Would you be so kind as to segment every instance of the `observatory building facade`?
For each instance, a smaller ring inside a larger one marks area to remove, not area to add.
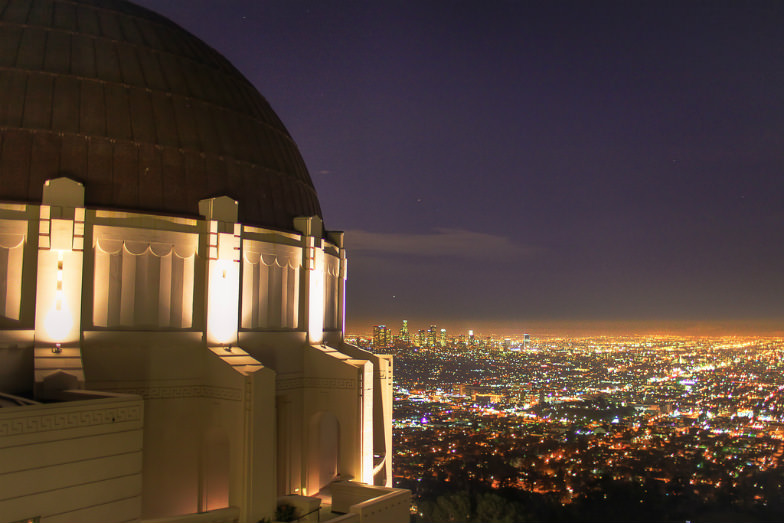
[[[204,43],[162,16],[121,0],[0,0],[0,479],[0,523],[24,521],[56,522],[165,521],[253,522],[275,518],[276,506],[285,502],[311,521],[406,521],[410,493],[391,487],[392,360],[344,343],[346,256],[342,233],[325,231],[316,192],[296,145],[265,99],[230,63]]]

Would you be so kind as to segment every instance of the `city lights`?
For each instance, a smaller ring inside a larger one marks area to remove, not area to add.
[[[618,491],[662,517],[686,517],[721,502],[739,514],[763,514],[784,491],[784,482],[764,483],[784,470],[784,411],[779,406],[784,399],[784,339],[743,337],[609,336],[586,338],[481,335],[451,336],[442,348],[439,339],[416,346],[395,337],[353,338],[359,345],[384,344],[376,350],[395,355],[395,446],[394,475],[398,486],[413,489],[424,522],[433,517],[428,491],[418,490],[420,485],[473,485],[477,489],[511,489],[539,496],[537,503],[576,507],[577,511],[600,510],[589,501],[598,492],[608,504]]]

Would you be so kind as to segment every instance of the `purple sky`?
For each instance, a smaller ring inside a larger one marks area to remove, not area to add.
[[[137,2],[173,19],[228,57],[268,99],[300,147],[318,191],[327,228],[346,231],[349,251],[348,330],[365,331],[378,322],[397,325],[404,317],[415,330],[433,323],[450,328],[513,333],[568,325],[682,327],[711,322],[732,330],[750,322],[764,322],[767,329],[784,329],[784,2],[613,2],[445,1],[146,0]]]

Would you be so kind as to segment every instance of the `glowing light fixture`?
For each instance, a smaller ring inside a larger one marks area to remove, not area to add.
[[[237,315],[238,285],[239,277],[237,263],[230,260],[219,259],[211,261],[209,308],[209,320],[210,337],[219,344],[227,344],[235,341],[237,330]]]
[[[44,322],[44,326],[47,333],[52,340],[58,342],[64,341],[70,333],[74,323],[74,319],[64,298],[63,285],[63,251],[57,251],[58,255],[57,262],[56,282],[55,299],[51,309],[47,312]]]
[[[237,223],[229,224],[224,222],[221,227],[218,220],[209,220],[209,239],[208,292],[207,339],[212,344],[228,346],[237,342],[238,333],[240,252],[241,225]],[[234,232],[219,232],[220,227],[228,229]],[[236,202],[231,200],[232,205],[236,208]]]

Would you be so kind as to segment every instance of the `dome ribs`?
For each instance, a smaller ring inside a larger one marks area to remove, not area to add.
[[[28,132],[10,130],[2,133],[2,142],[0,150],[0,185],[5,196],[11,200],[24,201],[30,199],[32,195],[28,193],[29,186],[30,166],[32,151],[32,137]],[[42,194],[42,188],[37,193]]]
[[[53,4],[52,0],[34,0],[30,3],[33,3],[35,7],[28,12],[27,23],[31,25],[51,26],[53,22],[54,14]]]
[[[172,93],[190,95],[187,83],[181,71],[181,68],[173,55],[166,53],[158,53],[159,60],[163,74],[169,89]]]
[[[50,129],[51,127],[53,88],[54,77],[43,75],[31,75],[28,79],[25,93],[22,122],[23,127],[38,129]]]
[[[1,31],[0,32],[0,67],[6,67],[15,65],[22,35],[22,29],[17,27],[8,27]]]
[[[97,78],[112,83],[122,83],[123,80],[118,57],[113,42],[101,39],[95,39],[95,59]]]
[[[60,157],[58,174],[64,176],[84,182],[87,169],[88,141],[85,137],[72,134],[64,134],[61,138],[62,147]]]
[[[151,95],[157,139],[160,145],[172,147],[179,147],[174,110],[170,96],[166,96],[163,92],[152,92]]]
[[[139,29],[135,19],[131,17],[124,16],[117,18],[120,30],[123,34],[124,40],[138,46],[142,46],[145,45],[145,40]]]
[[[101,34],[98,15],[95,10],[89,9],[77,9],[77,23],[78,31],[85,34],[96,36],[100,36]]]
[[[19,127],[22,125],[22,117],[24,104],[19,102],[19,100],[24,100],[27,87],[27,75],[11,70],[0,70],[0,91],[3,95],[0,99],[0,126]]]
[[[80,133],[90,136],[106,136],[106,121],[105,98],[103,85],[95,82],[87,81],[80,81],[79,123]]]
[[[85,179],[85,205],[94,205],[105,202],[112,202],[113,195],[112,192],[113,147],[109,139],[101,137],[92,137],[88,139],[87,168]]]
[[[205,78],[209,76],[209,71],[205,71],[205,68],[199,64],[193,68],[185,68],[183,69],[186,82],[188,84],[189,90],[193,98],[205,100],[211,100],[205,89]]]
[[[153,115],[152,103],[150,93],[146,91],[137,89],[130,89],[129,93],[130,111],[133,137],[134,141],[138,142],[151,144],[156,142],[157,138]]]
[[[148,85],[137,55],[136,47],[130,45],[116,44],[115,48],[119,61],[123,83],[130,86],[141,86]]]
[[[86,205],[196,216],[198,200],[225,194],[240,201],[240,220],[246,224],[292,230],[292,217],[312,214],[318,207],[316,193],[296,145],[268,103],[236,69],[217,52],[171,22],[147,10],[120,0],[0,0],[0,141],[0,200],[40,200],[42,180],[64,174],[85,183]]]
[[[194,100],[192,103],[197,111],[202,117],[195,119],[201,143],[205,152],[219,155],[222,151],[219,145],[220,141],[216,130],[212,113],[209,106],[203,102]]]
[[[43,69],[47,71],[62,74],[68,74],[70,71],[71,55],[71,40],[70,35],[64,32],[56,31],[47,31],[46,46]]]
[[[140,198],[151,210],[160,210],[165,209],[165,199],[162,163],[162,153],[160,148],[146,143],[141,143],[139,146],[139,195],[144,195],[144,199]]]
[[[143,45],[151,49],[160,50],[164,48],[158,33],[158,26],[156,25],[145,23],[137,23],[137,28],[143,40]]]
[[[198,151],[202,151],[202,146],[191,105],[191,100],[174,96],[172,100],[174,110],[177,123],[178,136],[181,147]]]
[[[75,134],[79,132],[80,112],[79,103],[74,103],[73,100],[80,100],[80,83],[77,79],[67,76],[57,76],[54,80],[54,86],[51,128]]]
[[[204,163],[204,158],[198,153],[191,151],[183,151],[184,158],[185,174],[186,182],[179,190],[183,197],[186,205],[190,204],[193,209],[192,213],[197,214],[198,201],[206,197],[206,191],[208,184]]]
[[[128,89],[121,86],[110,84],[104,86],[106,109],[107,135],[112,138],[118,138],[122,140],[128,140],[132,139],[130,109],[130,104],[128,94]]]
[[[70,71],[72,75],[84,78],[92,78],[96,76],[95,39],[87,36],[79,35],[72,35],[71,40],[71,54]]]
[[[118,141],[113,143],[112,194],[112,198],[113,206],[126,209],[134,209],[145,206],[140,205],[139,182],[138,147],[134,144]]]
[[[58,2],[54,4],[54,11],[53,26],[56,28],[68,31],[77,31],[77,21],[76,10],[74,6],[66,3]]]
[[[161,68],[158,52],[146,55],[144,59],[139,58],[140,65],[142,70],[142,74],[148,88],[163,91],[167,90],[168,88],[164,75]]]
[[[97,14],[101,35],[111,40],[123,40],[123,36],[115,14],[107,11],[98,11]]]
[[[28,194],[35,200],[40,200],[42,196],[43,186],[47,179],[54,178],[59,175],[60,158],[59,151],[61,147],[61,138],[50,133],[45,133],[35,133],[32,135],[30,169]]]
[[[16,65],[19,68],[31,70],[40,70],[43,65],[43,60],[45,49],[46,35],[46,31],[38,28],[30,27],[23,28],[22,36],[17,54]]]
[[[30,12],[33,2],[26,0],[8,0],[4,10],[2,10],[3,19],[12,22],[20,24],[27,23],[28,13]]]
[[[208,155],[205,159],[205,170],[207,174],[207,184],[204,189],[206,197],[213,197],[221,195],[225,193],[227,189],[227,184],[226,182],[229,178],[228,162],[223,161],[212,155]],[[248,197],[254,195],[255,192],[250,187],[251,191],[246,191],[244,196]],[[229,195],[234,198],[239,198],[241,195]]]
[[[184,198],[183,189],[187,181],[183,156],[180,151],[168,148],[162,149],[162,173],[163,189],[162,194],[166,201],[166,207],[175,207],[179,209],[181,213],[195,215],[196,213],[198,202],[186,202]]]

